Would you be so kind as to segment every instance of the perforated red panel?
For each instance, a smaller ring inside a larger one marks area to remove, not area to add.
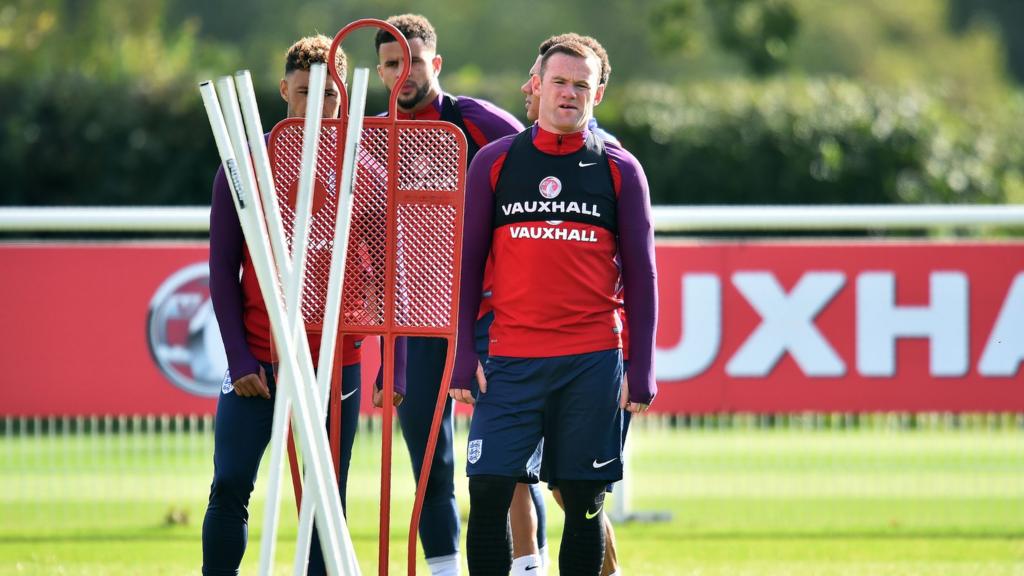
[[[398,265],[396,269],[396,292],[395,325],[405,328],[444,328],[450,326],[453,301],[454,250],[455,242],[454,231],[456,215],[455,207],[448,205],[402,202],[398,208]]]
[[[314,188],[314,195],[307,246],[302,308],[304,319],[308,327],[319,327],[323,323],[337,208],[337,184],[339,177],[336,171],[336,157],[338,153],[338,127],[323,125],[321,132]],[[293,234],[296,215],[295,198],[301,165],[303,125],[299,123],[286,126],[273,134],[270,144],[271,149],[272,167],[281,215],[289,252],[293,251]]]
[[[399,129],[399,158],[397,187],[399,191],[419,190],[452,192],[456,190],[461,176],[459,166],[459,147],[455,134],[444,128],[404,127]]]
[[[367,128],[362,131],[353,195],[352,215],[350,220],[349,243],[346,264],[346,281],[343,291],[343,326],[351,331],[365,328],[380,330],[385,326],[385,302],[387,275],[387,250],[388,130],[383,128]]]
[[[374,333],[454,335],[457,312],[456,303],[465,166],[465,139],[454,125],[438,122],[406,121],[395,122],[387,118],[366,118],[364,124],[356,169],[342,299],[341,331],[348,333]],[[339,130],[344,130],[343,120],[324,120],[311,224],[303,309],[308,326],[322,324],[335,225],[342,145],[338,140]],[[295,119],[282,122],[272,132],[269,148],[287,236],[290,242],[294,219],[294,200],[301,160],[303,121]],[[389,182],[389,156],[395,154],[395,182]]]
[[[450,325],[453,302],[452,278],[455,274],[456,219],[458,214],[453,198],[463,177],[459,144],[455,134],[444,126],[414,126],[409,123],[398,129],[399,159],[398,171],[397,248],[395,325],[405,328],[444,328]]]

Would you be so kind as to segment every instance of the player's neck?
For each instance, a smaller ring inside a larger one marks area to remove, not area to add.
[[[543,130],[548,133],[559,137],[563,136],[583,133],[586,129],[588,125],[589,119],[588,122],[584,122],[582,126],[576,127],[570,129],[557,127],[547,121],[543,118],[539,118],[537,122],[538,126]]]
[[[546,129],[538,123],[536,130],[533,135],[533,145],[543,152],[554,155],[563,155],[572,153],[580,149],[585,145],[586,135],[586,130],[579,132],[566,133],[552,132]]]

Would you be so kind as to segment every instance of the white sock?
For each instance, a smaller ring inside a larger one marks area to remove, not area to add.
[[[610,573],[609,576],[622,576],[622,573],[620,569],[615,570],[617,571]]]
[[[426,560],[432,576],[460,576],[460,570],[459,557],[458,552],[450,555],[427,558]]]
[[[539,549],[539,554],[542,566],[545,570],[552,565],[551,564],[549,554],[549,550],[547,544]]]
[[[544,576],[545,570],[539,554],[533,554],[519,557],[513,560],[512,565],[511,576]]]

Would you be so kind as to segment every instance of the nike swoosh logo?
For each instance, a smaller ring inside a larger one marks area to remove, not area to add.
[[[355,394],[357,390],[353,390],[348,393],[341,396],[341,401],[343,401]]]
[[[596,165],[596,161],[595,163],[585,163],[581,161],[578,163],[579,167],[583,168],[586,167]]]
[[[603,503],[595,512],[591,513],[588,508],[585,514],[586,519],[589,520],[594,518],[599,515],[603,507]]]
[[[604,462],[600,462],[600,463],[595,459],[592,464],[593,468],[598,469],[596,468],[601,468],[617,460],[617,458],[613,458]]]
[[[526,567],[523,569],[526,571],[530,571],[534,570],[538,568],[538,566],[534,565],[536,566],[532,566]]]

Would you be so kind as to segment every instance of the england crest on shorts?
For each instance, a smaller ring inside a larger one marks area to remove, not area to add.
[[[482,454],[482,439],[469,441],[468,448],[468,454],[467,458],[469,463],[474,464],[479,461]]]

